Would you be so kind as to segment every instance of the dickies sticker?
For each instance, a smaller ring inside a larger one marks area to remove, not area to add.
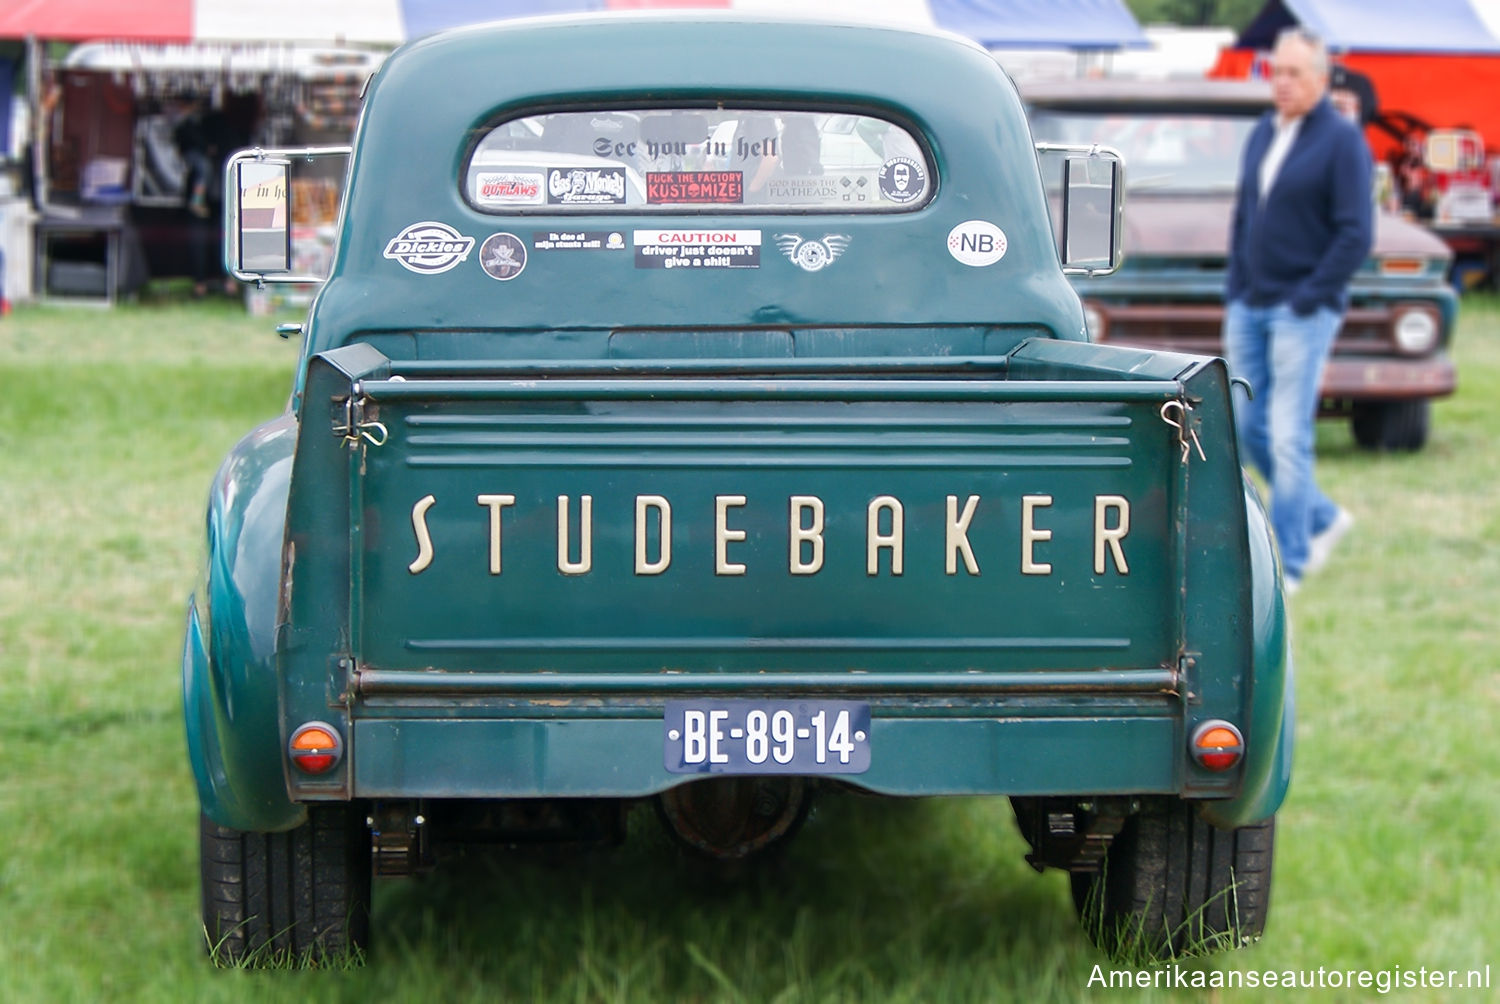
[[[450,226],[436,221],[425,221],[409,225],[387,243],[383,253],[384,258],[397,261],[405,268],[415,273],[429,275],[439,274],[447,271],[466,259],[474,246],[475,240],[460,233]]]

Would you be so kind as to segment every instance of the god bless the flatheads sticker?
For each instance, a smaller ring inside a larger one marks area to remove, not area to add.
[[[412,272],[429,275],[446,272],[467,258],[475,243],[475,239],[463,235],[448,225],[433,220],[411,224],[388,242],[383,253],[384,258],[394,260]]]
[[[516,235],[502,232],[494,234],[487,238],[480,249],[479,257],[481,266],[486,273],[496,280],[507,281],[519,276],[526,266],[527,254],[524,242]]]
[[[762,237],[760,230],[703,230],[634,230],[635,264],[637,268],[683,269],[728,268],[759,268]]]
[[[980,267],[992,265],[1003,257],[1007,248],[1007,238],[998,226],[983,220],[970,220],[955,226],[948,235],[947,244],[948,250],[954,259],[967,266]]]

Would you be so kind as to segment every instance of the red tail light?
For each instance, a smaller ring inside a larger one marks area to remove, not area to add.
[[[301,772],[309,774],[322,774],[332,769],[340,761],[343,751],[343,742],[337,730],[324,722],[311,722],[299,727],[292,735],[288,744],[288,754],[291,761]]]
[[[1200,724],[1194,733],[1190,745],[1190,750],[1195,760],[1206,769],[1221,772],[1234,767],[1243,758],[1244,742],[1241,733],[1234,725],[1222,720],[1212,720]]]

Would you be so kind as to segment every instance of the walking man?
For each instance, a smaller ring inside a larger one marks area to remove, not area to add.
[[[1242,449],[1271,485],[1271,521],[1280,549],[1287,590],[1295,593],[1304,575],[1319,569],[1340,537],[1353,525],[1352,517],[1318,490],[1313,473],[1314,424],[1322,375],[1346,306],[1346,285],[1369,253],[1372,240],[1371,156],[1359,130],[1336,112],[1328,98],[1329,65],[1326,47],[1317,37],[1294,27],[1279,35],[1272,58],[1274,109],[1257,124],[1246,142],[1230,238],[1224,340],[1232,373],[1249,381],[1254,398],[1236,400],[1235,417]]]

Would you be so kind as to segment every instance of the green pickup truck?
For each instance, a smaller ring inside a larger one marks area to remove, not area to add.
[[[890,796],[1008,795],[1036,867],[1065,868],[1096,940],[1131,930],[1162,951],[1222,947],[1258,937],[1267,916],[1274,816],[1289,784],[1293,724],[1287,634],[1275,548],[1236,454],[1225,365],[1215,358],[1092,344],[1066,273],[1105,272],[1117,264],[1122,169],[1107,151],[1034,146],[1014,85],[982,49],[952,37],[875,27],[697,15],[536,20],[442,34],[400,48],[370,82],[349,158],[333,263],[299,330],[304,342],[287,413],[250,432],[222,465],[208,499],[206,565],[188,610],[183,665],[187,745],[201,803],[203,923],[217,959],[350,952],[368,938],[371,877],[421,870],[462,841],[621,837],[628,811],[651,804],[690,855],[735,861],[776,845],[798,830],[813,797],[853,790]],[[299,280],[290,251],[297,169],[321,150],[237,153],[227,168],[227,263],[245,280]]]

